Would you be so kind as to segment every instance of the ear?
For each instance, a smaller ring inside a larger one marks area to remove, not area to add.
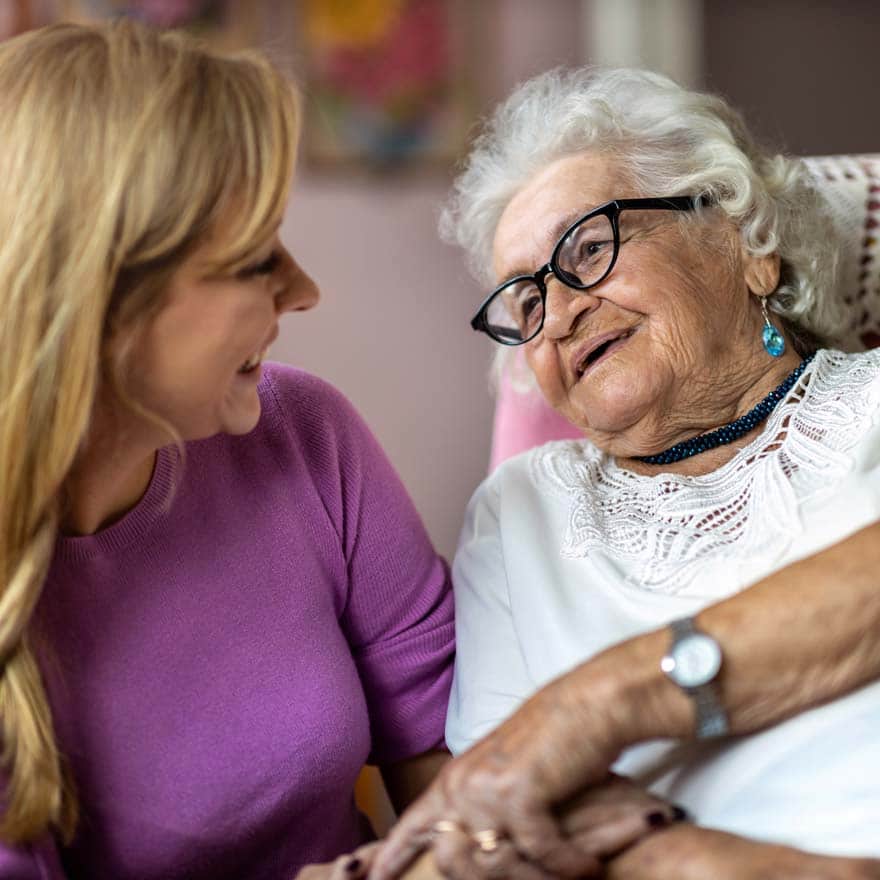
[[[780,256],[775,252],[768,255],[758,257],[746,254],[744,258],[744,277],[749,291],[756,296],[767,296],[773,293],[778,287],[780,278]]]

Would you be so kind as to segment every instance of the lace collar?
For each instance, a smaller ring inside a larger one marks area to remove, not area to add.
[[[562,557],[575,558],[600,554],[622,563],[628,583],[655,592],[671,594],[686,590],[708,562],[780,558],[801,529],[797,506],[834,486],[854,465],[851,453],[880,410],[880,351],[851,355],[833,351],[819,351],[787,399],[774,410],[760,435],[720,468],[708,474],[690,477],[672,474],[640,475],[624,469],[587,441],[564,441],[545,445],[531,457],[532,477],[539,489],[548,489],[568,501],[568,518],[561,549]]]

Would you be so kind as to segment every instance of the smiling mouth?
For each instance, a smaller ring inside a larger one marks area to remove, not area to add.
[[[605,340],[589,352],[586,355],[580,362],[577,367],[577,378],[579,379],[595,364],[609,352],[623,343],[631,337],[635,331],[633,330],[628,330],[612,338]]]
[[[251,373],[260,366],[267,350],[263,349],[250,357],[237,371],[240,374],[246,374]]]

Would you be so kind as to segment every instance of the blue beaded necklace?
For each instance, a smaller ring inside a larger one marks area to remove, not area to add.
[[[657,454],[645,456],[633,456],[635,460],[650,464],[670,464],[735,441],[765,421],[774,408],[791,389],[813,358],[812,354],[804,359],[793,372],[750,411],[731,423],[677,444]]]

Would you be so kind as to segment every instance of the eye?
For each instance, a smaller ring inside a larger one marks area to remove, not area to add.
[[[512,317],[521,328],[527,328],[533,326],[540,318],[542,310],[542,298],[534,283],[529,282],[515,287],[511,291],[508,309]]]
[[[238,277],[245,279],[259,276],[272,274],[278,267],[281,261],[281,254],[277,251],[273,251],[267,258],[257,263],[250,266],[246,266],[237,273]]]
[[[521,313],[524,317],[528,317],[534,310],[540,306],[541,301],[538,295],[533,294],[522,299],[519,304],[519,308]]]
[[[594,259],[602,253],[607,248],[612,245],[612,242],[605,240],[584,240],[580,243],[579,252],[579,257],[582,262],[588,262]]]

